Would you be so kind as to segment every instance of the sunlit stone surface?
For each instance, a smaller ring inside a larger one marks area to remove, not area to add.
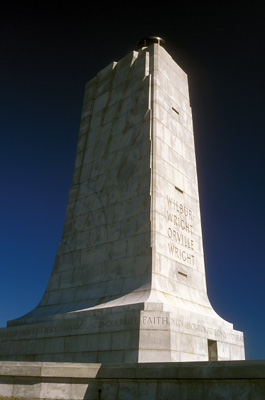
[[[8,322],[8,328],[0,329],[0,360],[106,362],[162,362],[224,360],[244,360],[243,333],[233,330],[233,325],[216,314],[208,300],[206,288],[198,189],[191,110],[189,100],[187,76],[160,44],[153,44],[129,54],[118,62],[114,62],[100,72],[86,86],[73,180],[70,190],[62,239],[59,244],[54,266],[47,288],[39,305],[24,317]]]

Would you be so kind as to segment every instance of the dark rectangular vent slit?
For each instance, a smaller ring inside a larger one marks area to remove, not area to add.
[[[175,185],[175,189],[179,191],[181,193],[183,193],[183,190],[182,190],[176,186]]]
[[[179,112],[173,107],[172,106],[172,110],[179,115]]]
[[[186,274],[182,272],[178,271],[178,274],[186,278],[187,278],[187,274]]]

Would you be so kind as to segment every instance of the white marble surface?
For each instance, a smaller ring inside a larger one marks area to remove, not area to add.
[[[9,323],[10,328],[0,330],[1,359],[18,359],[105,362],[192,361],[208,360],[208,340],[216,341],[218,360],[244,359],[244,345],[242,332],[233,331],[233,325],[216,314],[207,296],[197,175],[191,110],[189,100],[187,76],[163,48],[156,44],[141,50],[132,52],[118,62],[111,63],[86,85],[72,186],[70,190],[62,239],[58,247],[54,267],[45,293],[39,305],[27,315]],[[120,321],[127,321],[132,312],[134,324]]]
[[[36,399],[41,398],[50,399],[81,400],[85,399],[92,400],[96,399],[129,400],[143,400],[147,399],[160,400],[179,398],[185,400],[204,400],[221,399],[260,400],[264,399],[265,381],[265,360],[253,361],[201,362],[121,364],[54,363],[24,362],[0,362],[0,396],[18,398]]]

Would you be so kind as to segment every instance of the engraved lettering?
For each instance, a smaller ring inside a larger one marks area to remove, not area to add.
[[[173,244],[168,242],[169,252],[171,254],[181,261],[184,261],[190,264],[190,265],[194,265],[194,255],[191,254],[179,248]]]
[[[168,207],[176,211],[180,214],[182,214],[187,217],[191,220],[193,220],[193,215],[192,210],[191,210],[185,206],[174,199],[175,198],[169,197],[168,195],[166,196],[167,200]]]

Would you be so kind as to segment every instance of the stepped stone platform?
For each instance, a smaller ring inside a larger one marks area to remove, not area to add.
[[[32,362],[0,362],[0,396],[33,399],[112,400],[166,400],[170,399],[193,400],[216,400],[220,399],[239,400],[263,400],[265,396],[265,359],[256,361],[235,361],[167,363],[107,364],[87,364]]]

